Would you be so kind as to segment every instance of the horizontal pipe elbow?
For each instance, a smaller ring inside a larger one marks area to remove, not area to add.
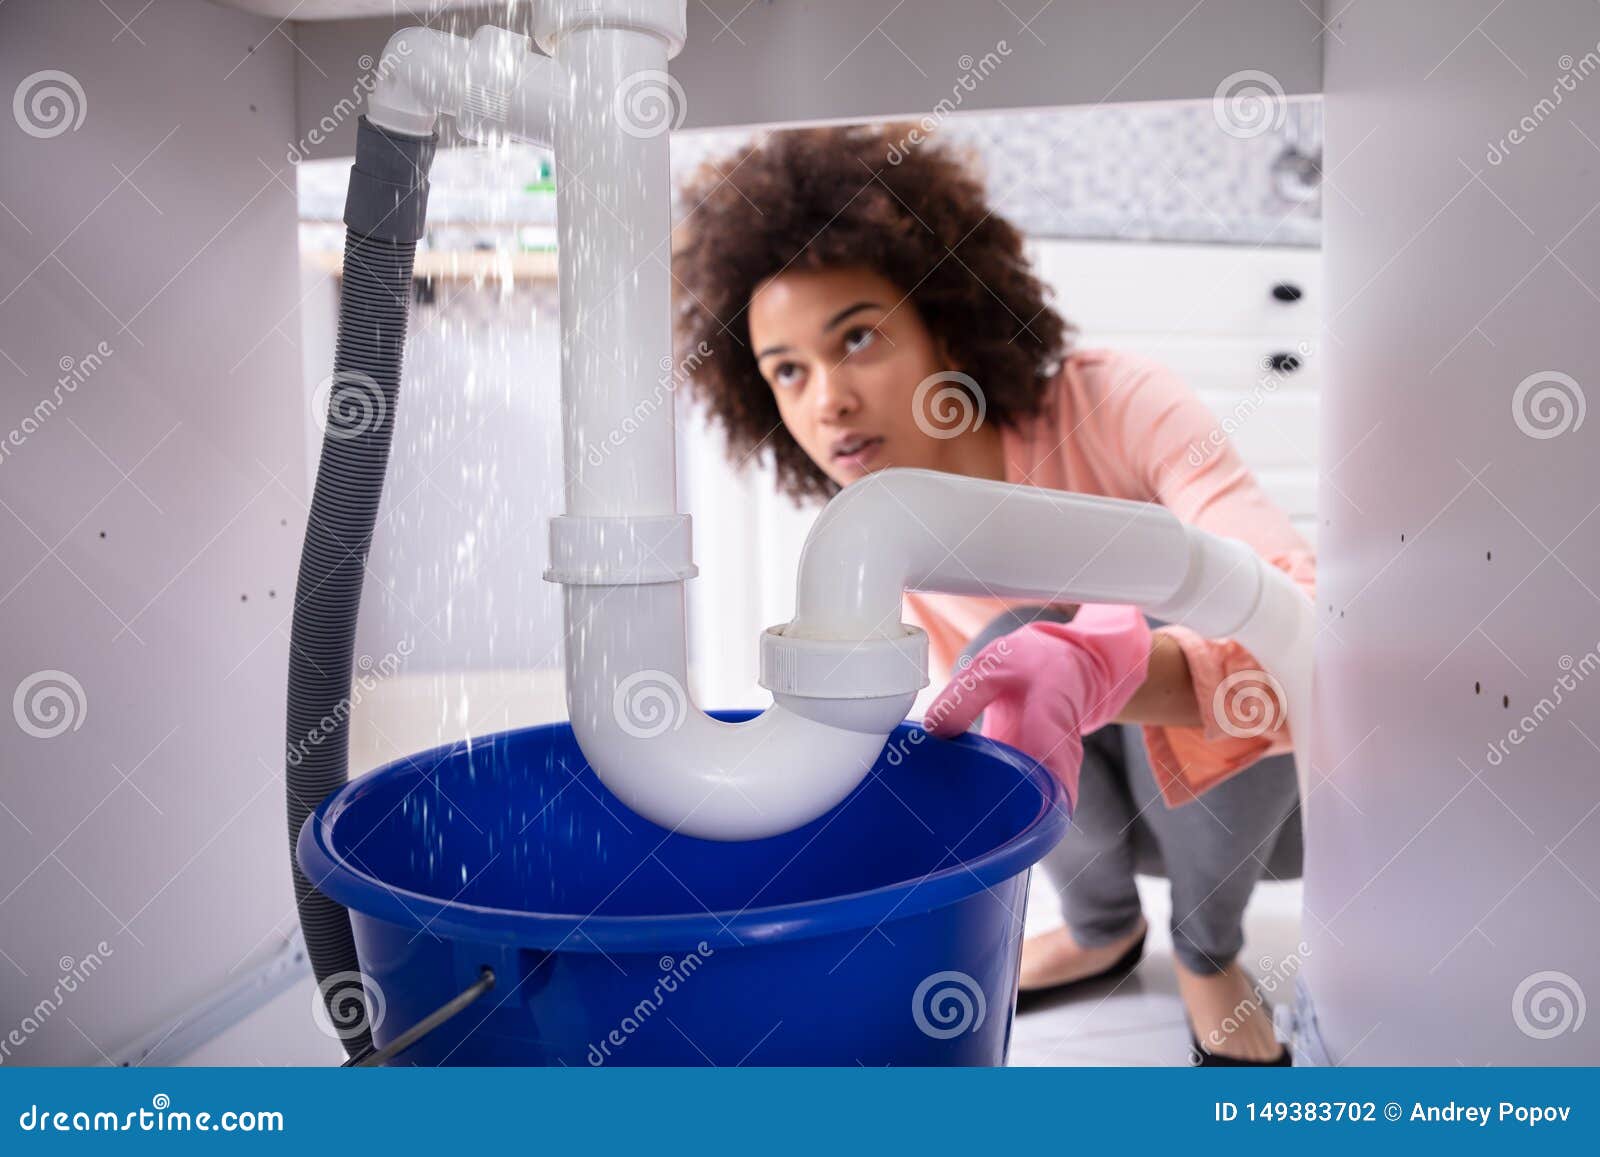
[[[1053,601],[1125,602],[1147,607],[1165,602],[1180,589],[1192,566],[1189,528],[1160,504],[1081,494],[918,469],[890,468],[868,475],[840,491],[818,517],[801,555],[794,632],[819,637],[882,637],[895,633],[904,590]]]
[[[439,115],[456,116],[460,109],[469,42],[461,37],[425,27],[407,27],[392,34],[376,66],[377,80],[368,98],[367,119],[387,131],[424,138],[433,132]]]
[[[570,97],[564,71],[554,59],[533,52],[526,36],[485,24],[469,39],[423,27],[404,28],[392,35],[377,66],[377,81],[368,100],[368,119],[386,130],[413,136],[429,136],[439,116],[454,117],[462,135],[485,144],[509,136],[547,147],[552,143],[558,114]]]
[[[930,499],[942,484],[936,472],[901,468],[871,473],[838,492],[819,513],[804,543],[798,568],[795,617],[784,633],[792,637],[843,638],[891,637],[899,631],[902,595],[913,582],[929,533],[918,514],[931,508]]]

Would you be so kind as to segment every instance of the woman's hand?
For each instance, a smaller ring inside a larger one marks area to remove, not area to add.
[[[1081,737],[1113,720],[1146,679],[1153,638],[1142,611],[1132,606],[1084,604],[1069,623],[1030,623],[989,644],[939,693],[926,712],[924,724],[930,733],[947,738],[966,731],[980,712],[984,713],[983,734],[1018,748],[1046,766],[1066,788],[1070,806],[1075,807],[1083,751]]]

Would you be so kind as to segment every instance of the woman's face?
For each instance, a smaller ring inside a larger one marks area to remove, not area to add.
[[[825,474],[842,486],[886,466],[950,469],[970,455],[973,432],[929,434],[927,414],[919,424],[917,408],[928,409],[927,398],[949,388],[941,381],[919,393],[918,387],[932,375],[955,369],[906,294],[881,275],[867,269],[831,268],[781,273],[758,286],[747,311],[750,339],[762,374],[774,393],[782,420],[791,435]],[[981,427],[982,435],[992,435],[993,427]]]

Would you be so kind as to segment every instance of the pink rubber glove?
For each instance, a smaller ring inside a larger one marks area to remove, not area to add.
[[[1044,764],[1067,790],[1070,810],[1075,808],[1083,750],[1081,737],[1112,721],[1146,679],[1152,636],[1142,611],[1127,605],[1083,604],[1069,623],[1034,622],[989,643],[936,697],[925,714],[924,727],[934,735],[951,738],[967,730],[980,712],[984,712],[983,734],[1016,747]]]

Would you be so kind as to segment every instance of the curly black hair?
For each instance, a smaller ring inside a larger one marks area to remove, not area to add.
[[[693,350],[692,390],[727,436],[730,457],[771,456],[781,490],[797,501],[831,496],[838,488],[784,429],[772,391],[757,368],[743,314],[759,284],[787,268],[868,267],[901,289],[961,370],[981,384],[987,416],[999,425],[1014,425],[1047,409],[1050,383],[1069,347],[1074,328],[1049,306],[1050,290],[1027,265],[1020,231],[990,210],[974,165],[947,148],[918,143],[910,125],[880,124],[772,132],[728,156],[702,165],[679,190],[685,216],[674,235],[675,323],[680,349]]]

